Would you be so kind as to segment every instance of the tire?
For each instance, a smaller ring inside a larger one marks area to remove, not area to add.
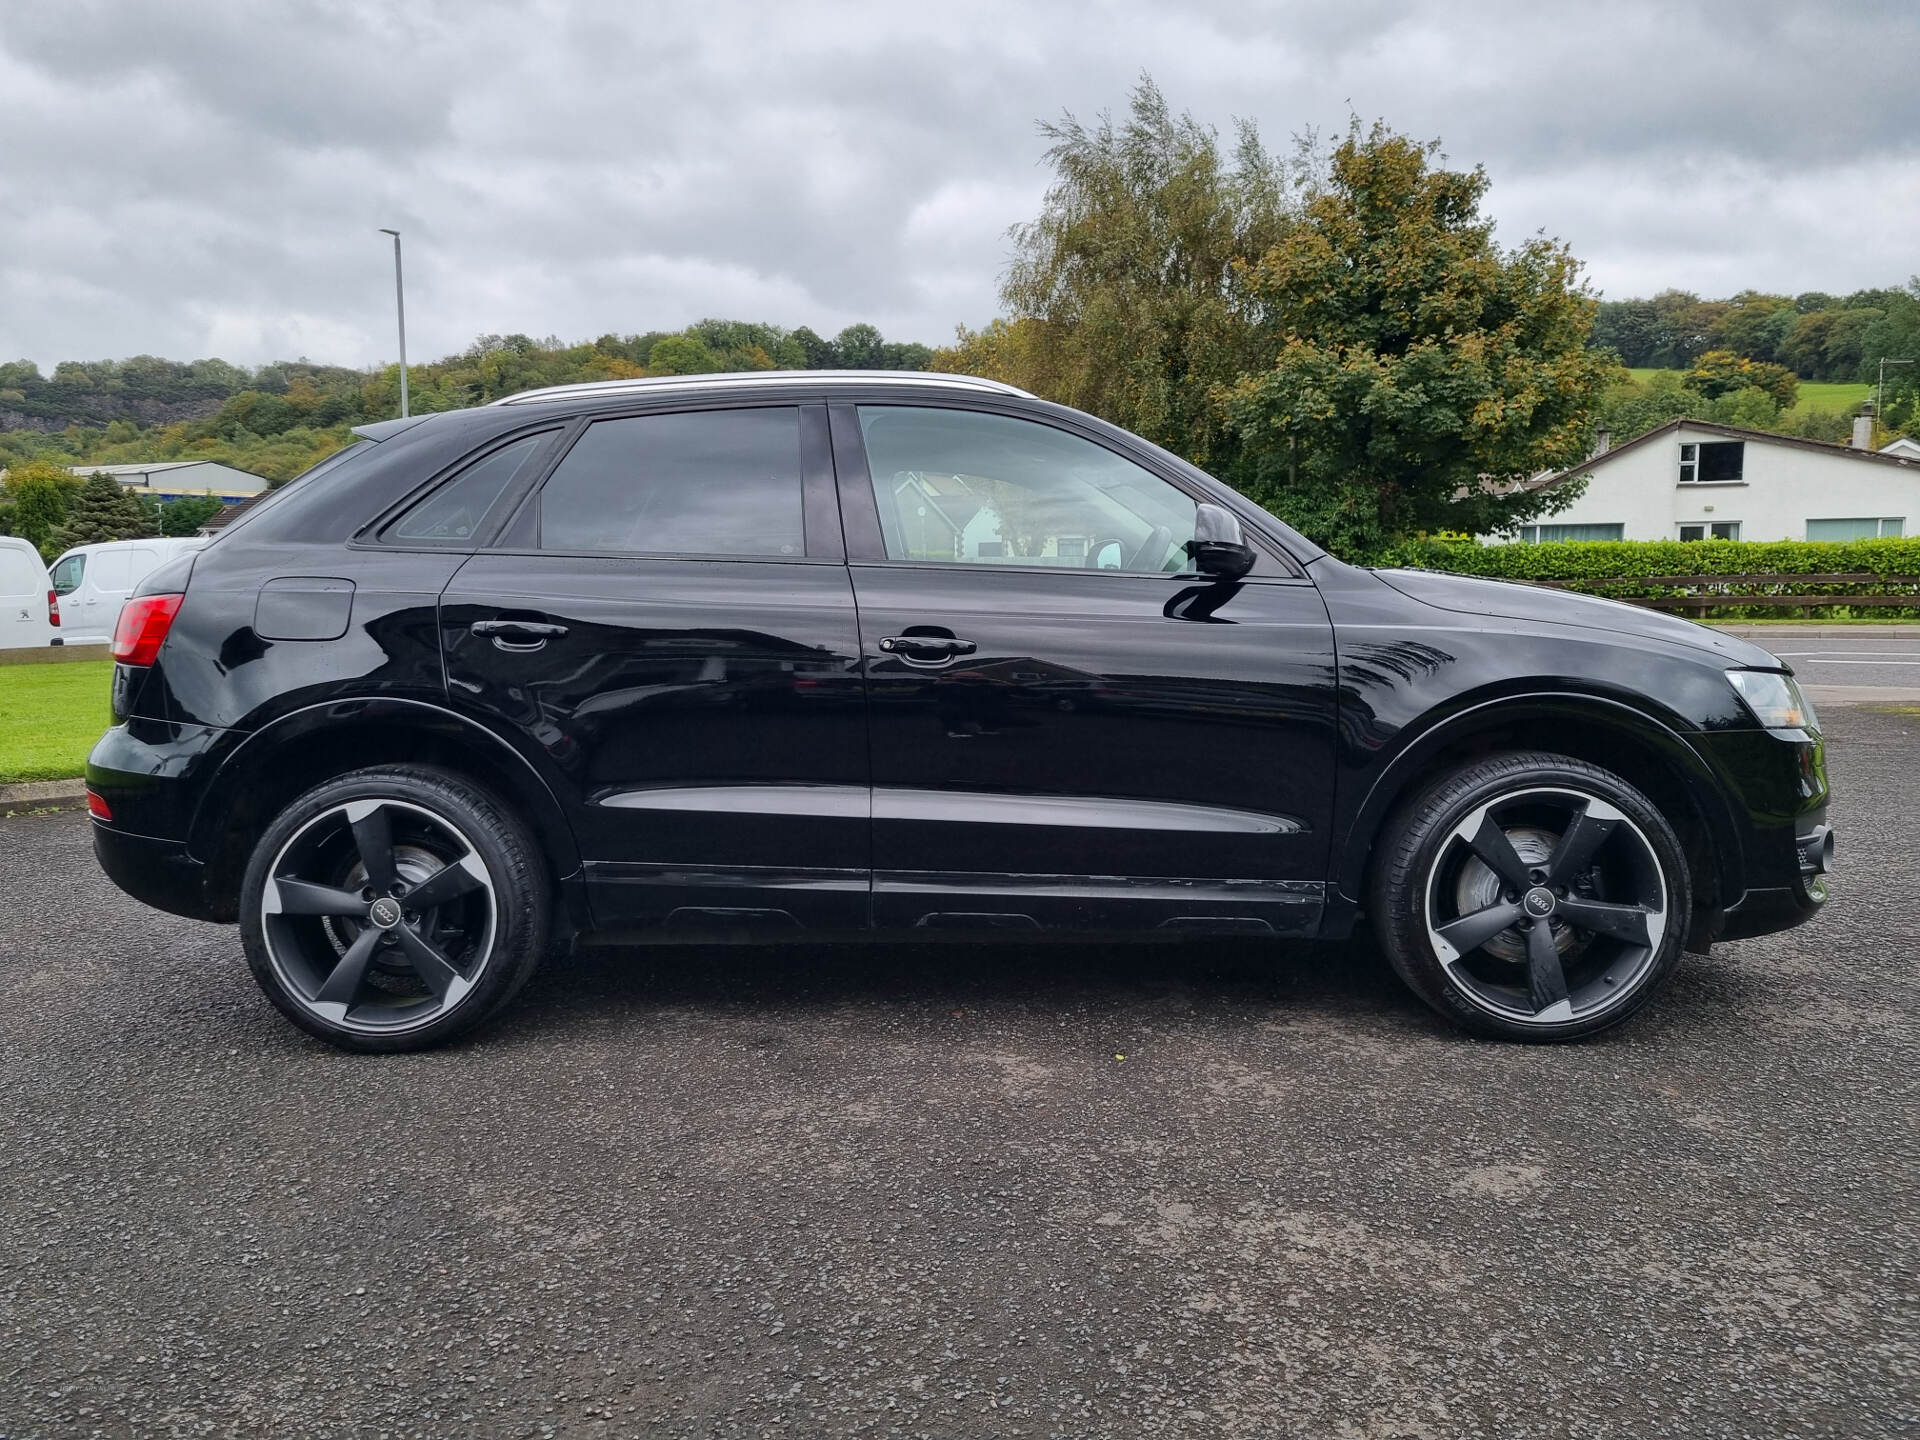
[[[1375,935],[1397,973],[1428,1005],[1475,1034],[1525,1041],[1560,1041],[1590,1035],[1619,1024],[1644,1006],[1670,978],[1685,947],[1693,901],[1682,845],[1660,811],[1630,783],[1598,766],[1565,756],[1532,752],[1490,756],[1439,778],[1398,809],[1381,833],[1368,896]]]
[[[540,853],[526,828],[496,796],[458,774],[424,766],[381,766],[336,777],[299,796],[277,816],[254,847],[239,896],[242,940],[249,967],[267,997],[299,1028],[344,1050],[399,1053],[432,1047],[469,1031],[506,1007],[548,951],[552,901]],[[416,893],[429,902],[415,909],[408,901]]]

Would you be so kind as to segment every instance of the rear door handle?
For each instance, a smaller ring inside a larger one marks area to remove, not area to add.
[[[474,622],[470,627],[470,633],[477,637],[491,638],[497,648],[510,651],[534,651],[542,648],[548,639],[562,637],[568,633],[568,626],[554,623],[517,620],[485,620]]]
[[[878,642],[878,648],[884,652],[897,655],[910,663],[935,663],[975,653],[978,647],[975,642],[951,637],[923,635],[886,636]]]

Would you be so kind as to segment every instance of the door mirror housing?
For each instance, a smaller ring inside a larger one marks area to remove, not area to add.
[[[1194,538],[1186,544],[1186,551],[1198,573],[1218,580],[1236,580],[1247,574],[1255,563],[1255,551],[1246,544],[1238,518],[1219,506],[1204,502],[1196,505]]]

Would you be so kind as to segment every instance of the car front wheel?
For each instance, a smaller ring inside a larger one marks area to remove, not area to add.
[[[426,1049],[474,1027],[505,1005],[536,967],[547,945],[549,898],[537,851],[524,826],[492,795],[455,774],[425,767],[391,766],[358,771],[326,782],[296,799],[270,825],[253,851],[240,894],[243,944],[253,975],[272,1002],[299,1027],[345,1050],[390,1051]]]
[[[1478,1033],[1523,1040],[1571,1039],[1616,1025],[1644,1005],[1670,976],[1684,948],[1691,909],[1690,879],[1680,843],[1663,815],[1628,781],[1588,762],[1541,752],[1490,756],[1443,777],[1402,808],[1384,831],[1370,899],[1375,934],[1401,978],[1435,1009]]]

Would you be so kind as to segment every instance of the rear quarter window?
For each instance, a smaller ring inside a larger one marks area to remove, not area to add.
[[[383,529],[381,539],[389,543],[457,548],[470,547],[513,482],[527,476],[540,462],[557,431],[549,430],[515,440],[477,458]]]

